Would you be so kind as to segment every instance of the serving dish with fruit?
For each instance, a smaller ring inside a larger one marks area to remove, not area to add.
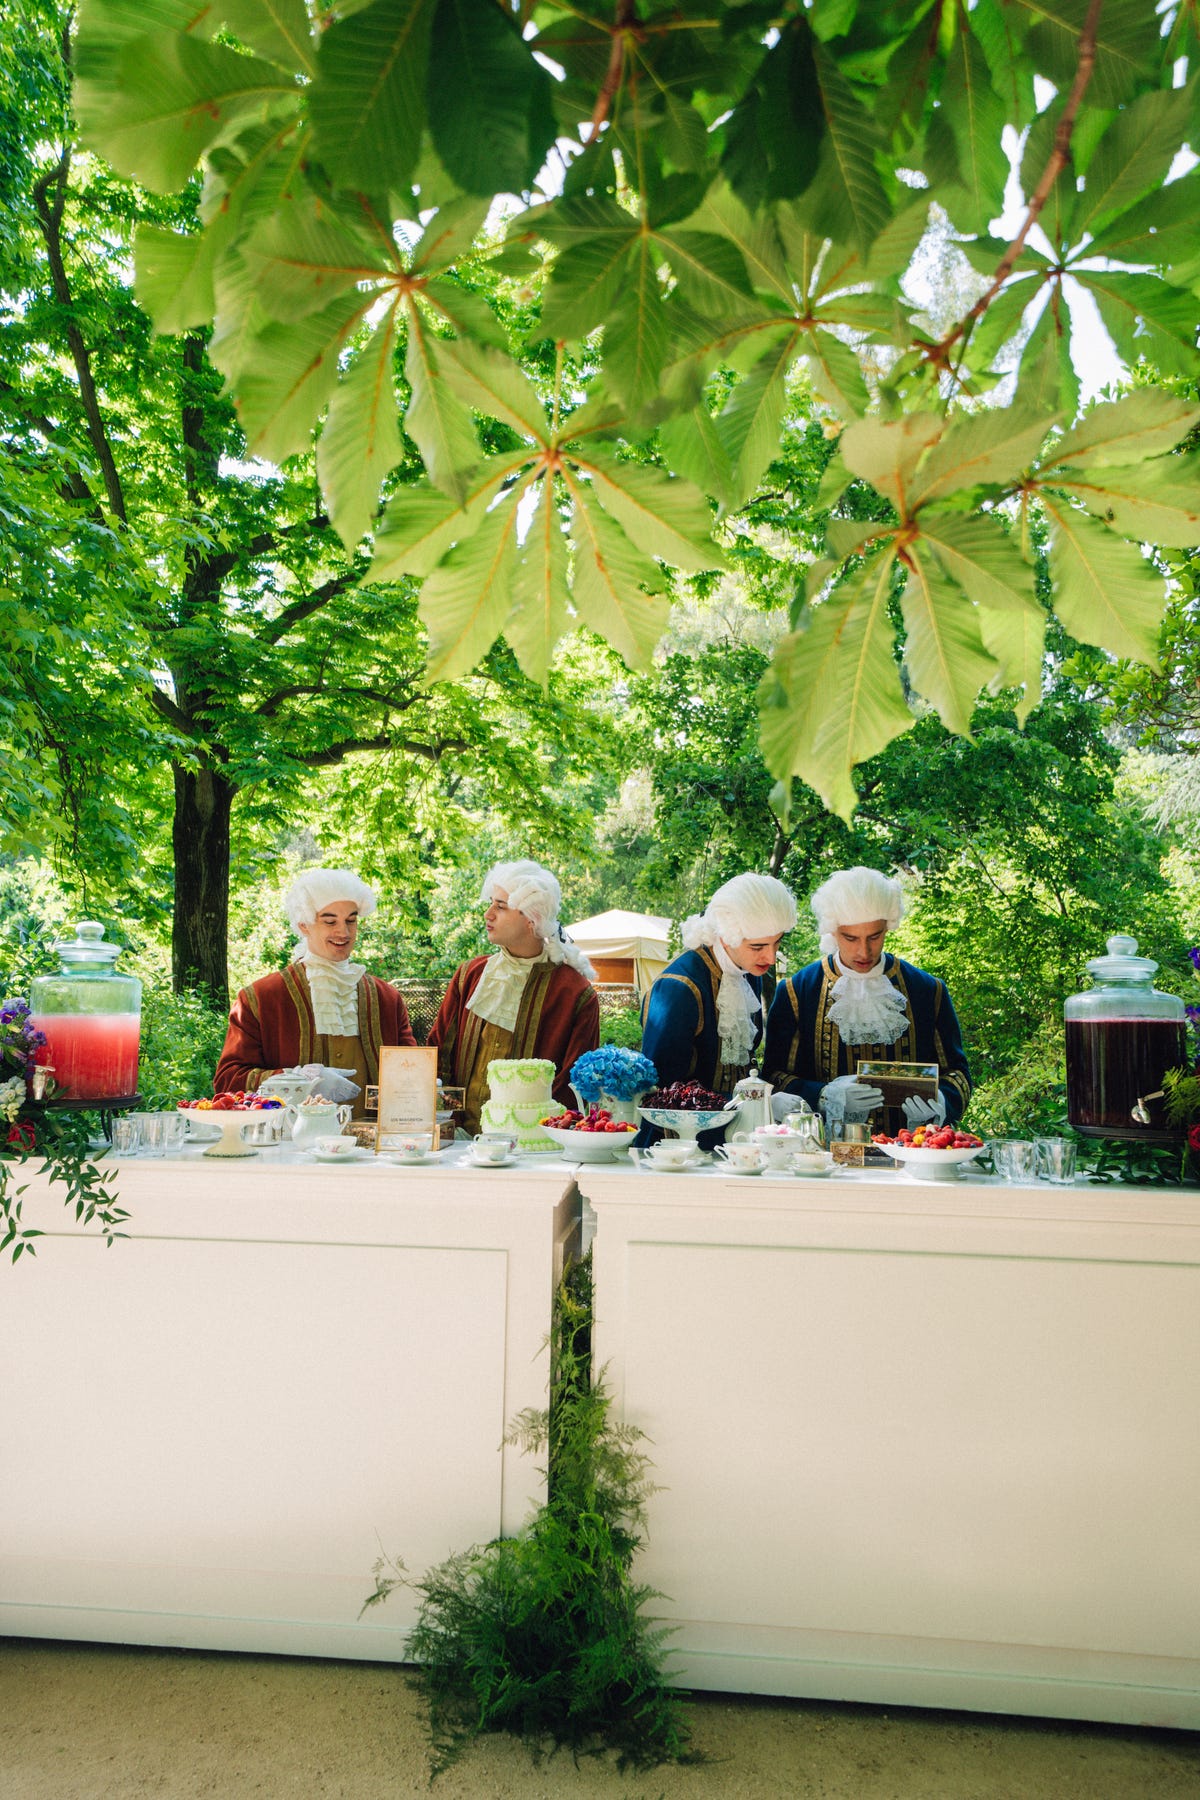
[[[660,1129],[673,1131],[681,1138],[696,1138],[700,1132],[720,1129],[740,1116],[740,1105],[732,1105],[727,1097],[715,1093],[694,1081],[673,1083],[650,1092],[644,1098],[638,1109],[643,1119]]]
[[[584,1111],[566,1109],[543,1119],[540,1126],[560,1147],[567,1159],[590,1163],[606,1161],[625,1150],[637,1130],[633,1124],[613,1117],[610,1109],[593,1104]]]
[[[250,1154],[254,1146],[242,1145],[241,1128],[250,1118],[262,1120],[270,1114],[284,1112],[284,1102],[277,1098],[264,1096],[252,1091],[239,1091],[177,1102],[177,1108],[187,1119],[189,1141],[217,1147],[205,1154],[232,1155]],[[281,1120],[278,1133],[272,1132],[272,1140],[284,1130]]]
[[[984,1148],[984,1142],[974,1135],[949,1125],[933,1126],[918,1126],[915,1130],[901,1129],[894,1138],[884,1134],[874,1134],[872,1141],[878,1148],[922,1178],[956,1179],[961,1166],[977,1157]]]

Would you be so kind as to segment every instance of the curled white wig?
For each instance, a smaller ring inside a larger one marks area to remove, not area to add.
[[[360,919],[366,917],[377,908],[377,895],[360,878],[348,870],[315,868],[300,872],[284,897],[284,911],[293,929],[298,933],[301,924],[312,924],[322,909],[336,902],[352,902],[357,906]],[[301,937],[301,948],[306,943]]]
[[[729,947],[735,947],[744,940],[768,939],[791,930],[796,925],[797,911],[795,898],[777,878],[746,872],[730,879],[713,894],[703,913],[690,916],[680,928],[685,949],[694,949],[702,945],[712,946],[718,938]]]
[[[561,904],[561,888],[556,876],[539,864],[527,858],[495,865],[485,878],[480,898],[485,907],[491,905],[497,888],[505,893],[508,906],[521,912],[544,943],[550,960],[555,963],[565,962],[591,981],[595,972],[582,952],[563,931],[558,917]]]
[[[834,934],[837,927],[859,926],[883,920],[890,931],[898,925],[904,913],[903,893],[899,882],[872,868],[859,866],[835,872],[811,896],[810,905],[818,926],[822,954],[832,952],[837,946]]]

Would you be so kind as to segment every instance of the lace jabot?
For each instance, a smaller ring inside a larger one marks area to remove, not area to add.
[[[836,1026],[842,1040],[849,1045],[870,1044],[892,1044],[905,1032],[909,1023],[908,1005],[904,996],[886,977],[884,957],[866,975],[847,969],[835,954],[834,963],[840,977],[834,982],[828,1016]]]
[[[502,947],[489,955],[478,983],[466,1007],[484,1021],[510,1032],[514,1029],[528,976],[533,968],[550,960],[545,946],[539,955],[531,958],[518,958]]]
[[[710,947],[722,974],[717,996],[717,1023],[721,1060],[726,1066],[738,1067],[749,1063],[756,1037],[761,1004],[744,971],[733,961],[719,936]]]
[[[359,1033],[357,990],[359,982],[365,972],[364,967],[353,962],[331,962],[308,949],[300,959],[308,980],[313,1007],[315,1028],[319,1035],[357,1037]]]

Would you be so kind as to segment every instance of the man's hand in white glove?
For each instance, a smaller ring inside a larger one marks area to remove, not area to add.
[[[848,1120],[865,1120],[870,1113],[883,1104],[884,1096],[882,1090],[872,1084],[861,1082],[855,1075],[846,1075],[837,1078],[826,1085],[821,1091],[821,1102],[828,1112],[841,1116]]]
[[[335,1102],[348,1102],[354,1100],[361,1092],[360,1087],[337,1070],[328,1066],[313,1063],[301,1066],[297,1072],[314,1078],[313,1097]]]
[[[782,1092],[772,1094],[771,1102],[772,1114],[775,1123],[782,1123],[794,1113],[800,1110],[810,1110],[801,1096]]]
[[[911,1096],[901,1104],[907,1125],[911,1130],[923,1124],[941,1125],[946,1119],[946,1103],[943,1095],[939,1089],[933,1100],[920,1096]]]

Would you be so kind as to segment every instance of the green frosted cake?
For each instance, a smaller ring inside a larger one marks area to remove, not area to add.
[[[556,1109],[551,1087],[557,1070],[549,1059],[496,1060],[489,1063],[487,1074],[490,1097],[480,1110],[481,1131],[507,1132],[517,1139],[518,1151],[557,1153],[558,1145],[542,1131],[540,1121]]]

